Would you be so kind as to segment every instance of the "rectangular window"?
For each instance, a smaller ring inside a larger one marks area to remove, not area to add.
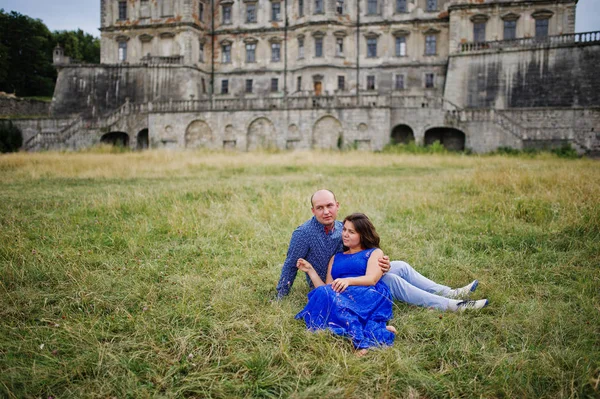
[[[407,11],[407,4],[406,0],[396,0],[396,12],[399,13],[406,13]]]
[[[315,57],[322,57],[323,55],[323,38],[315,38]]]
[[[398,90],[403,90],[404,88],[404,75],[398,74],[400,75],[395,75],[395,89]]]
[[[277,92],[278,90],[278,78],[272,78],[271,81],[271,92]]]
[[[323,13],[323,0],[315,0],[315,13]]]
[[[304,40],[302,39],[298,39],[298,58],[300,59],[304,58]]]
[[[127,43],[125,42],[119,42],[118,49],[118,58],[119,62],[125,62],[127,59]]]
[[[204,19],[204,4],[201,0],[199,3],[199,14],[198,19],[201,21],[205,20]]]
[[[199,62],[204,62],[204,43],[200,43],[199,46]]]
[[[248,93],[252,93],[253,91],[253,80],[251,79],[246,79],[245,92]]]
[[[375,90],[375,76],[369,75],[371,76],[367,76],[367,90]]]
[[[147,0],[141,0],[140,7],[140,18],[149,18],[150,16],[150,10],[149,1]]]
[[[172,1],[164,0],[160,3],[162,3],[161,10],[161,16],[165,17],[166,16],[173,16],[173,3]]]
[[[222,46],[222,63],[230,63],[231,61],[231,45],[227,44],[226,44]]]
[[[127,18],[127,2],[125,1],[119,1],[118,4],[118,20],[126,20]]]
[[[281,44],[279,43],[271,43],[271,61],[274,62],[279,62],[281,57],[280,58],[281,52]]]
[[[338,15],[342,15],[344,11],[344,0],[336,0],[336,11]]]
[[[426,6],[426,10],[429,11],[436,11],[438,7],[437,0],[427,0]]]
[[[253,44],[246,44],[246,62],[248,63],[252,63],[256,62],[256,44],[252,43]]]
[[[406,56],[406,37],[402,36],[403,37],[396,37],[395,42],[395,52],[396,56],[401,57]]]
[[[302,89],[302,78],[303,77],[299,76],[297,78],[297,87],[296,91],[301,91]]]
[[[281,3],[279,2],[272,2],[272,7],[271,5],[272,11],[272,21],[279,21],[281,18]]]
[[[425,76],[425,87],[428,88],[434,88],[434,74],[432,73],[426,73]]]
[[[304,2],[303,0],[299,0],[299,9],[298,11],[299,15],[297,16],[302,17],[304,14]]]
[[[256,3],[247,3],[246,8],[246,22],[249,23],[253,23],[257,22]]]
[[[336,56],[343,56],[344,52],[343,44],[344,40],[343,38],[336,38]]]
[[[504,21],[504,32],[503,39],[506,40],[511,40],[516,39],[516,20],[513,20],[509,21]]]
[[[221,82],[221,94],[228,94],[228,81],[227,79],[223,79]]]
[[[338,76],[337,82],[337,86],[338,90],[343,91],[345,90],[345,76]]]
[[[486,23],[484,22],[480,22],[478,23],[474,23],[473,28],[474,42],[485,42],[486,30]]]
[[[231,5],[223,5],[222,8],[223,12],[222,21],[223,24],[230,24],[231,22],[231,12],[232,10]]]
[[[426,36],[425,47],[425,55],[436,55],[437,50],[436,47],[436,36],[434,35],[428,35]]]
[[[377,6],[377,0],[367,0],[367,14],[370,15],[374,15],[378,13]]]
[[[377,39],[375,38],[368,38],[367,41],[367,57],[369,58],[373,58],[377,57]]]
[[[535,37],[538,38],[544,38],[548,36],[548,33],[549,19],[537,19],[535,22]]]
[[[206,93],[206,83],[204,78],[201,78],[202,92],[202,93]]]

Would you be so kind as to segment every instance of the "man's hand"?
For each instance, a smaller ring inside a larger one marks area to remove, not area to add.
[[[388,256],[384,255],[384,256],[378,259],[378,264],[381,269],[384,275],[386,273],[390,270],[390,261]]]
[[[335,279],[332,283],[332,289],[336,292],[341,293],[346,290],[346,289],[349,285],[349,279],[347,278],[337,278],[339,279]]]
[[[313,269],[312,265],[307,261],[304,259],[300,258],[297,262],[296,267],[300,270],[305,272],[308,273]]]

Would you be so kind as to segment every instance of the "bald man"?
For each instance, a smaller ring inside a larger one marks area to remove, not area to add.
[[[293,233],[277,287],[277,299],[281,299],[288,294],[294,282],[298,270],[296,266],[298,259],[302,258],[309,262],[317,272],[323,281],[325,281],[329,259],[335,254],[343,250],[341,235],[343,224],[337,220],[339,205],[333,192],[329,190],[323,189],[314,193],[311,198],[311,209],[313,217],[297,228]],[[421,275],[405,262],[399,261],[390,262],[387,255],[379,259],[379,265],[384,273],[382,280],[389,288],[394,299],[416,305],[436,308],[441,310],[462,311],[468,309],[480,309],[487,305],[487,300],[472,301],[454,299],[465,297],[475,290],[478,284],[476,280],[464,287],[455,289],[435,283]],[[314,288],[312,282],[307,274],[306,278],[310,288]]]

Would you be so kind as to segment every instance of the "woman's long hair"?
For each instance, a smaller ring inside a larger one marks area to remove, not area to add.
[[[365,214],[361,213],[353,213],[345,218],[343,222],[345,224],[346,220],[352,222],[357,233],[359,234],[361,246],[365,249],[378,248],[380,243],[380,238],[376,231],[375,227],[370,220]],[[348,250],[348,248],[344,246],[344,251]]]

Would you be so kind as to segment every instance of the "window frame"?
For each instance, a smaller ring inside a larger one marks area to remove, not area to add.
[[[407,55],[407,43],[406,36],[396,36],[394,45],[395,47],[395,56],[398,57],[406,57]]]
[[[127,42],[125,41],[121,41],[119,42],[118,43],[118,61],[121,62],[127,62]]]
[[[271,21],[276,22],[281,21],[281,2],[279,1],[271,1]],[[276,8],[278,9],[277,14],[276,12]]]
[[[427,89],[434,89],[435,87],[435,73],[431,72],[426,72],[425,75],[424,87]]]
[[[396,0],[396,5],[395,12],[398,13],[408,13],[407,0]]]
[[[378,0],[367,0],[367,15],[378,15],[379,13],[379,9],[378,11],[379,5],[379,4]]]
[[[321,58],[324,56],[323,53],[324,42],[323,37],[315,37],[315,50],[314,57],[317,58]]]
[[[253,79],[246,79],[245,82],[245,93],[248,94],[252,94],[253,92]]]
[[[222,24],[224,25],[228,25],[232,24],[232,5],[229,3],[222,5]]]
[[[367,75],[367,79],[366,90],[376,90],[376,79],[375,75]]]
[[[427,56],[433,56],[437,55],[437,34],[426,34],[425,37],[425,51],[424,55]]]
[[[297,78],[296,85],[296,91],[298,92],[302,91],[302,76],[298,76]]]
[[[128,20],[127,3],[127,1],[122,0],[118,0],[118,17],[117,21],[124,21]]]
[[[229,94],[229,79],[221,79],[221,90],[220,94],[224,95]]]
[[[257,23],[257,3],[255,2],[247,2],[246,5],[246,23]],[[250,12],[252,9],[252,13]]]
[[[344,0],[336,0],[336,14],[339,15],[343,15],[344,13]]]
[[[281,62],[281,43],[279,42],[272,42],[271,45],[271,62]],[[274,56],[277,55],[276,57]]]
[[[304,15],[304,0],[299,0],[298,7],[298,17],[303,17]]]
[[[228,64],[232,62],[231,59],[231,55],[232,45],[231,43],[227,43],[221,45],[222,56],[221,61],[222,64]]]
[[[344,57],[344,38],[342,37],[336,37],[336,57]]]
[[[315,0],[315,9],[314,14],[324,14],[324,0]]]
[[[405,75],[403,74],[395,74],[394,77],[394,90],[405,90]],[[398,84],[400,81],[401,85]]]
[[[271,78],[271,82],[270,89],[272,90],[269,90],[273,93],[279,92],[278,81],[280,80],[277,78]]]
[[[377,41],[378,41],[376,37],[367,37],[367,51],[366,58],[377,58]]]
[[[340,91],[345,91],[345,76],[343,75],[338,75],[337,78],[337,90]]]
[[[246,63],[256,63],[256,49],[257,45],[254,41],[253,43],[247,43],[245,44],[246,54]]]
[[[517,38],[516,32],[517,20],[504,20],[503,23],[503,40],[513,40]],[[508,36],[512,36],[513,37],[507,37],[507,33],[507,32],[511,32],[512,33]],[[507,26],[508,24],[513,25],[511,26]]]
[[[426,0],[426,10],[427,12],[431,12],[438,11],[438,9],[439,5],[437,0]]]

